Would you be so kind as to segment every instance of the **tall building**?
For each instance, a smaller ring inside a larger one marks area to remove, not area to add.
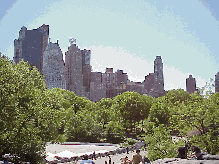
[[[192,75],[189,75],[189,78],[186,79],[186,88],[187,92],[191,93],[190,94],[194,92],[195,91],[197,91],[196,86],[196,82],[195,78],[192,77]]]
[[[90,89],[90,100],[94,102],[96,102],[103,98],[106,98],[106,88],[103,81],[103,77],[101,72],[91,72],[91,76]]]
[[[123,73],[123,70],[117,70],[117,72],[115,72],[117,80],[117,86],[122,88],[125,89],[127,85],[128,76],[127,73]]]
[[[154,73],[149,73],[149,75],[145,76],[145,80],[143,82],[145,91],[147,92],[145,93],[151,95],[152,91],[153,93],[154,87]]]
[[[117,95],[117,89],[116,91],[117,83],[117,77],[116,73],[113,73],[113,68],[106,68],[106,70],[104,74],[103,75],[103,81],[106,88],[106,98],[112,98]]]
[[[59,88],[66,89],[65,76],[65,69],[64,65],[63,56],[62,52],[58,44],[58,40],[57,39],[57,43],[53,43],[49,42],[48,45],[43,54],[43,67],[42,72],[44,76],[45,82],[49,89],[55,88]]]
[[[28,62],[31,66],[35,66],[39,69],[38,70],[42,72],[43,64],[43,54],[46,48],[48,43],[49,33],[49,25],[47,25],[43,24],[42,26],[36,29],[31,30],[27,30],[27,29],[24,25],[19,32],[19,38],[14,40],[14,58],[13,58],[15,63],[19,63],[19,61],[23,58],[25,62]]]
[[[215,76],[215,93],[218,92],[219,92],[219,71]]]
[[[161,56],[156,56],[156,58],[154,62],[154,87],[155,97],[157,97],[158,95],[158,97],[163,95],[164,91],[164,85],[163,70],[163,65],[162,61]]]
[[[82,58],[82,67],[83,83],[84,88],[85,86],[85,91],[88,92],[90,91],[91,74],[91,68],[92,68],[90,64],[91,55],[91,51],[89,50],[83,49],[85,50],[81,50]]]
[[[68,50],[65,54],[65,63],[66,71],[65,75],[66,83],[66,89],[70,91],[72,91],[77,95],[81,96],[85,96],[85,88],[83,85],[82,66],[82,55],[81,51],[76,44],[76,40],[74,39],[70,39],[70,47],[69,45]]]

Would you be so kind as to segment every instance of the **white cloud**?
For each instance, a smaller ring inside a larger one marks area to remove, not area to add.
[[[105,72],[106,67],[110,67],[114,69],[114,73],[118,69],[123,70],[123,72],[128,74],[129,79],[133,81],[143,81],[144,79],[144,75],[145,77],[148,73],[153,72],[153,62],[148,61],[143,59],[139,57],[134,54],[132,54],[126,50],[122,47],[109,47],[111,46],[105,47],[101,45],[99,46],[90,46],[89,49],[91,49],[91,63],[93,70],[94,71]]]

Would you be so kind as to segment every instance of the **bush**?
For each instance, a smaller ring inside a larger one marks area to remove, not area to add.
[[[133,139],[128,139],[127,142],[129,145],[132,145],[136,143],[137,141]]]

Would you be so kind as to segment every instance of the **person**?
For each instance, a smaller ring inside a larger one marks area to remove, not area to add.
[[[96,161],[95,152],[94,150],[92,157],[92,161],[94,158]]]
[[[203,153],[202,155],[201,150],[201,149],[196,146],[192,145],[191,146],[191,151],[194,152],[195,152],[195,157],[196,155],[197,160],[201,160],[202,158]]]
[[[132,161],[128,159],[128,156],[126,156],[124,162],[124,164],[130,164],[131,162]]]
[[[134,156],[133,154],[133,159],[132,160],[133,164],[140,164],[138,163],[142,162],[142,156],[140,154],[140,150],[136,150],[136,154]]]
[[[150,161],[146,156],[147,155],[144,155],[143,162],[143,164],[147,164],[151,162]]]
[[[186,159],[187,159],[188,145],[188,144],[187,142],[183,148],[183,146],[178,148],[177,152],[178,152],[177,158]]]
[[[88,160],[88,155],[86,153],[83,158],[83,160]]]
[[[2,157],[5,158],[3,160],[3,164],[9,164],[9,158],[10,158],[8,154],[6,154]]]
[[[109,164],[111,164],[111,157],[109,155]]]
[[[129,154],[129,148],[127,146],[126,151],[127,149],[127,154]]]
[[[144,143],[144,150],[147,151],[147,145],[148,144]]]

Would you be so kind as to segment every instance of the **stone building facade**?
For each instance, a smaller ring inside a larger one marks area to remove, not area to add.
[[[122,88],[125,89],[127,85],[128,76],[127,73],[123,73],[123,70],[118,70],[114,73],[116,74],[117,82],[117,86]]]
[[[13,58],[15,63],[19,63],[19,61],[23,58],[25,62],[28,62],[31,66],[35,66],[39,69],[38,70],[42,72],[43,66],[43,54],[46,48],[48,43],[49,33],[49,25],[47,25],[43,24],[42,26],[36,29],[31,30],[27,30],[27,29],[24,25],[19,32],[19,38],[14,40],[14,56]]]
[[[42,72],[44,76],[45,82],[49,89],[55,88],[59,88],[66,89],[65,74],[65,70],[63,56],[62,52],[57,41],[57,43],[53,43],[49,42],[48,45],[43,54],[43,67]]]
[[[151,95],[152,95],[152,94],[154,90],[154,73],[149,73],[149,75],[145,76],[145,80],[143,82],[144,87],[146,94]]]
[[[78,95],[80,96],[84,96],[85,94],[85,89],[83,86],[82,66],[82,56],[81,51],[76,44],[72,43],[68,48],[68,50],[65,54],[65,63],[66,71],[65,75],[66,79],[66,89],[73,92]]]
[[[105,74],[104,72],[103,75],[103,79],[104,85],[106,88],[106,98],[111,98],[116,96],[117,94],[117,89],[116,91],[117,85],[117,75],[113,72],[113,68],[106,68]]]
[[[100,72],[91,72],[91,76],[90,89],[90,100],[94,102],[96,102],[103,98],[106,98],[106,88],[103,81],[103,74]]]
[[[126,88],[127,91],[134,92],[138,92],[140,94],[144,94],[145,93],[144,86],[141,82],[132,82],[128,84]]]

